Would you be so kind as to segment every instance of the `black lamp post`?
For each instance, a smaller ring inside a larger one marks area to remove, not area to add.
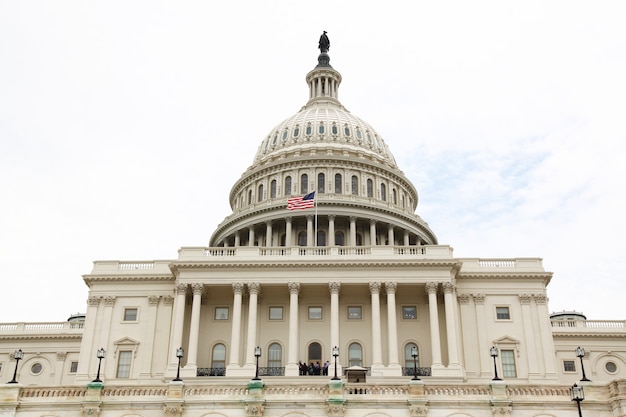
[[[582,377],[581,381],[590,381],[586,376],[583,361],[583,357],[585,356],[585,352],[584,348],[580,347],[577,347],[575,351],[576,352],[576,356],[580,358],[583,379]]]
[[[411,349],[411,356],[413,357],[414,365],[414,378],[413,376],[412,380],[420,380],[420,379],[417,374],[417,363],[418,351],[417,346],[413,346]]]
[[[177,374],[175,379],[172,380],[175,381],[182,381],[182,379],[180,377],[180,366],[182,357],[184,357],[184,349],[181,347],[179,347],[176,351],[176,356],[178,359]]]
[[[14,351],[14,357],[16,361],[16,364],[12,380],[7,383],[15,383],[19,382],[16,379],[17,375],[18,365],[20,360],[23,359],[23,351],[21,349]]]
[[[334,377],[330,379],[333,380],[340,380],[340,379],[337,374],[337,358],[339,355],[339,348],[336,346],[335,345],[332,349],[332,355],[334,358]]]
[[[498,355],[498,348],[494,346],[493,345],[490,349],[490,354],[493,358],[494,366],[494,376],[493,381],[497,381],[502,380],[502,379],[498,377],[497,366],[497,364],[496,359]]]
[[[578,409],[579,415],[579,417],[582,417],[581,404],[580,404],[584,399],[584,391],[582,386],[577,386],[577,384],[574,384],[570,391],[571,395],[571,399],[572,401],[576,401]]]
[[[254,376],[253,380],[258,380],[262,379],[259,376],[259,358],[261,355],[261,348],[258,346],[256,346],[254,351],[254,355],[256,358],[256,365],[255,378]]]
[[[100,378],[101,364],[102,360],[105,356],[106,351],[105,350],[104,348],[100,348],[97,352],[97,357],[99,360],[97,374],[96,378],[91,382],[102,382]]]

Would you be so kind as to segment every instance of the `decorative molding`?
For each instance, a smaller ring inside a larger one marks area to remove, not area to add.
[[[300,291],[301,286],[299,282],[289,282],[288,285],[288,289],[290,294],[294,294],[298,295]]]
[[[533,297],[529,294],[519,294],[519,298],[520,302],[522,305],[529,305],[532,298]]]
[[[397,282],[385,282],[385,289],[387,293],[388,294],[393,293],[394,295],[397,289]]]
[[[340,292],[341,287],[341,283],[337,282],[330,282],[329,284],[329,288],[330,294],[339,294]]]
[[[427,282],[425,285],[426,293],[430,295],[431,294],[433,293],[436,294],[439,286],[438,282]]]
[[[162,298],[164,305],[173,305],[174,299],[174,298],[175,297],[167,295],[169,296],[163,296]]]
[[[459,294],[458,293],[457,298],[460,304],[468,305],[470,300],[471,296],[470,294]]]
[[[115,304],[116,298],[116,296],[105,296],[103,298],[105,306],[107,306],[111,307]]]
[[[377,294],[381,293],[380,292],[381,285],[380,282],[371,282],[368,284],[370,292],[372,295]]]
[[[97,306],[100,304],[101,300],[102,297],[96,296],[89,296],[87,300],[88,306]]]
[[[152,295],[150,296],[148,296],[148,302],[150,306],[157,306],[159,302],[161,297],[160,296]]]
[[[483,305],[485,303],[486,295],[484,294],[472,294],[472,298],[474,299],[475,304]]]
[[[238,294],[240,295],[244,293],[245,288],[244,284],[239,282],[234,282],[236,283],[232,283],[232,287],[233,291],[234,294]]]

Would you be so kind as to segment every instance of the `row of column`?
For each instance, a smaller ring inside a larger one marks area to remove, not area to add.
[[[230,352],[228,366],[239,367],[239,353],[242,346],[240,338],[242,322],[241,318],[244,287],[248,289],[249,299],[245,353],[245,366],[255,366],[254,348],[257,344],[257,322],[258,300],[261,287],[260,283],[233,283],[233,307]],[[300,283],[290,281],[287,285],[289,292],[289,332],[287,354],[287,369],[293,369],[297,376],[299,323],[298,319]],[[371,322],[372,350],[372,368],[384,366],[382,358],[382,334],[380,302],[380,294],[383,283],[370,281],[369,286],[371,298],[372,318]],[[455,288],[452,283],[446,282],[441,284],[443,288],[447,338],[449,366],[459,366],[457,335],[457,328],[453,293]],[[388,367],[400,366],[398,355],[396,301],[395,297],[397,286],[396,282],[385,282],[384,287],[387,297]],[[425,284],[428,297],[431,337],[432,367],[441,366],[442,362],[437,293],[440,283],[430,282]],[[197,359],[200,325],[201,298],[204,284],[194,282],[191,286],[193,293],[188,346],[187,365],[197,366]],[[170,347],[170,364],[175,364],[177,360],[175,354],[176,348],[183,345],[184,314],[187,285],[179,283],[176,288],[172,345]],[[341,283],[332,281],[329,285],[330,299],[330,346],[340,346],[339,296]]]
[[[354,216],[349,217],[349,229],[347,246],[357,246],[356,235],[356,222],[357,218]],[[313,246],[315,243],[314,228],[314,215],[307,215],[307,246]],[[329,215],[328,217],[328,239],[327,246],[335,246],[335,215]],[[286,229],[285,246],[292,246],[292,217],[285,217]],[[266,228],[265,237],[265,246],[272,247],[273,227],[273,221],[265,221]],[[376,246],[377,230],[377,221],[370,219],[370,246]],[[387,241],[389,245],[393,245],[395,241],[394,225],[388,224],[387,233]],[[248,246],[255,246],[255,227],[248,227]],[[240,232],[236,231],[234,238],[234,247],[240,246],[241,240]],[[404,230],[403,237],[403,245],[408,246],[410,242],[408,230]],[[225,246],[228,246],[228,242],[224,241]]]

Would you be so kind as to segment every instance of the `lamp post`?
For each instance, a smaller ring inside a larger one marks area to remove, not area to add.
[[[97,357],[99,361],[98,366],[97,375],[95,379],[91,382],[102,382],[100,378],[101,364],[102,360],[105,356],[106,351],[105,350],[105,349],[101,347],[97,352]]]
[[[182,381],[182,379],[180,377],[180,370],[181,360],[183,356],[184,358],[184,349],[181,347],[179,347],[176,351],[176,356],[178,359],[177,373],[176,378],[171,381]]]
[[[23,359],[23,351],[21,349],[14,351],[14,357],[16,361],[16,364],[12,380],[7,383],[15,383],[19,382],[16,379],[17,375],[18,365],[20,360]]]
[[[494,346],[493,345],[490,349],[490,354],[493,358],[494,366],[494,376],[493,381],[498,381],[502,380],[502,379],[498,377],[497,366],[496,357],[497,359],[498,353],[498,348]]]
[[[570,394],[571,392],[571,399],[572,401],[576,401],[579,414],[579,417],[582,417],[581,404],[580,404],[584,399],[584,391],[582,386],[577,386],[577,384],[574,384],[571,389]]]
[[[417,374],[417,363],[418,351],[417,346],[412,346],[411,351],[411,356],[413,357],[414,365],[414,375],[412,379],[413,380],[420,380],[420,379]]]
[[[256,365],[255,378],[254,376],[253,380],[258,380],[262,379],[259,376],[259,358],[261,355],[261,348],[258,346],[256,346],[254,351],[254,355],[256,358]]]
[[[583,358],[585,355],[585,349],[579,346],[575,349],[576,356],[580,358],[583,379],[582,377],[581,381],[591,381],[586,376],[583,362]]]
[[[334,358],[334,377],[330,380],[340,380],[340,379],[337,374],[337,359],[339,355],[339,348],[336,346],[335,345],[332,349],[332,355]]]

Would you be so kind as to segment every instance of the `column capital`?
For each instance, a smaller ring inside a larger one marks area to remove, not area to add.
[[[104,299],[105,306],[112,306],[115,304],[116,298],[115,296],[106,296],[102,298]]]
[[[57,360],[62,361],[64,361],[66,358],[68,353],[66,352],[57,352]]]
[[[437,292],[439,283],[437,282],[428,282],[425,284],[426,292],[429,294],[436,294]]]
[[[445,294],[449,294],[453,292],[455,289],[455,285],[451,282],[445,282],[441,284],[443,285],[442,286]]]
[[[460,304],[469,304],[470,296],[470,294],[458,294],[457,298]]]
[[[204,285],[201,283],[194,283],[190,286],[192,286],[192,289],[193,295],[198,295],[196,294],[202,295],[202,294],[204,290]]]
[[[186,294],[187,289],[187,285],[186,284],[178,283],[175,288],[176,292],[177,295]]]
[[[376,225],[377,221],[373,219],[370,219],[370,226]]]
[[[244,289],[245,288],[243,283],[235,282],[236,283],[232,283],[232,285],[233,293],[241,295],[243,293]]]
[[[385,289],[388,294],[391,294],[396,292],[397,288],[397,282],[385,282]]]
[[[312,221],[314,217],[313,215],[310,214],[306,215],[307,222],[308,221]]]
[[[289,282],[288,285],[289,293],[292,294],[299,294],[301,286],[299,282]]]
[[[336,216],[334,215],[328,215],[328,219],[331,221],[335,221],[334,220]]]
[[[293,218],[292,216],[288,216],[284,218],[286,222],[287,223],[291,223]]]
[[[531,301],[532,297],[530,294],[519,294],[519,299],[521,304],[524,305],[529,305]]]
[[[331,294],[339,294],[341,286],[341,283],[337,282],[330,282],[329,285],[329,290]]]
[[[546,304],[548,301],[548,299],[546,295],[544,294],[534,294],[533,297],[536,303],[539,304]]]
[[[484,295],[486,294],[472,294],[475,304],[480,304],[480,305],[484,304],[486,296]]]
[[[167,295],[169,296],[165,296],[162,298],[163,300],[164,305],[172,305],[174,300],[174,297]]]
[[[101,301],[101,297],[97,296],[89,296],[87,300],[88,305],[91,306],[97,306],[99,305]]]
[[[380,282],[370,282],[369,285],[369,289],[371,294],[378,294],[380,291],[381,286]]]
[[[272,226],[273,222],[272,220],[266,220],[265,222],[266,226]]]
[[[249,283],[247,284],[248,290],[249,293],[258,295],[260,292],[261,287],[260,283],[255,282],[253,283]]]
[[[158,305],[158,304],[160,300],[160,296],[154,295],[149,295],[148,298],[149,305],[154,306]]]

